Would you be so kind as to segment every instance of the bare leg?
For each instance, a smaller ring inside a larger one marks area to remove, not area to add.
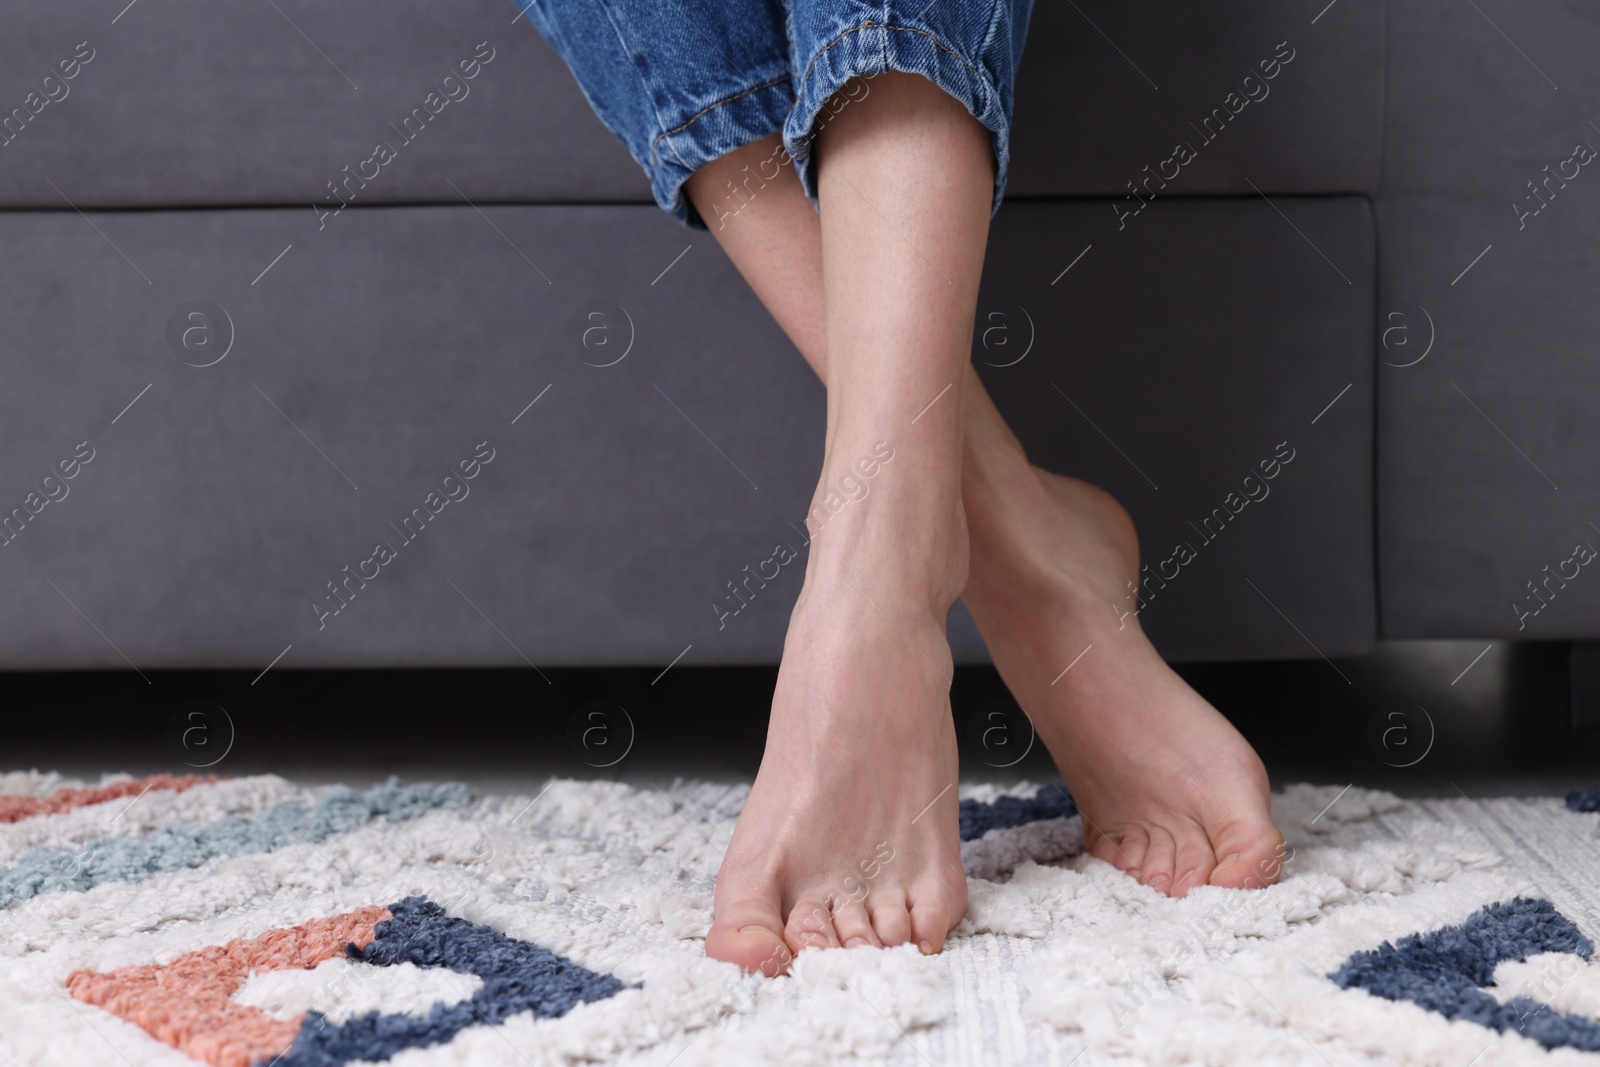
[[[936,952],[967,905],[957,823],[957,749],[947,697],[952,663],[944,632],[944,618],[966,581],[967,540],[960,494],[964,386],[994,178],[988,134],[958,103],[920,76],[887,75],[874,80],[870,97],[837,115],[819,138],[821,298],[830,365],[827,439],[806,578],[790,622],[763,763],[719,874],[708,954],[772,973],[781,968],[787,948],[915,943]]]
[[[1124,603],[1125,583],[1138,575],[1137,540],[1125,511],[1092,485],[1033,469],[970,368],[964,390],[963,496],[972,548],[970,579],[964,593],[1004,678],[1036,723],[1084,811],[1087,844],[1093,854],[1176,896],[1201,883],[1246,887],[1271,883],[1278,874],[1282,838],[1270,821],[1267,779],[1259,760],[1233,728],[1159,660],[1133,619],[1119,620],[1106,605]],[[787,170],[761,188],[714,234],[818,375],[828,379],[827,338],[817,308],[822,302],[821,226],[797,179]],[[729,204],[726,181],[742,180],[777,148],[776,136],[746,147],[703,168],[688,189],[707,219],[715,218],[712,203]],[[1058,672],[1092,644],[1093,648],[1065,677]]]

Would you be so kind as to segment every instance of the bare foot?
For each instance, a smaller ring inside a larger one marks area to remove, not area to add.
[[[843,552],[831,528],[815,540],[804,587],[790,620],[762,765],[723,861],[716,888],[713,925],[706,939],[707,955],[773,976],[786,971],[794,954],[811,947],[895,946],[911,942],[930,955],[941,950],[947,933],[965,912],[967,898],[958,827],[957,746],[948,697],[952,661],[944,630],[945,615],[964,579],[964,564],[952,564],[932,595],[928,578],[913,576],[891,550]],[[960,535],[959,558],[965,560],[965,534]]]
[[[986,486],[974,489],[971,477],[964,488],[972,537],[971,576],[963,596],[983,633],[998,669],[1054,757],[1083,816],[1086,848],[1093,854],[1176,898],[1197,885],[1262,886],[1275,880],[1282,867],[1282,836],[1271,820],[1268,776],[1257,754],[1227,720],[1166,666],[1139,627],[1127,582],[1139,577],[1138,545],[1132,522],[1112,497],[1088,483],[1040,471],[1021,461],[990,472]]]

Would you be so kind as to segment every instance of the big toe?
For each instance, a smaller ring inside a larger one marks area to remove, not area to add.
[[[1214,833],[1212,839],[1215,855],[1221,857],[1210,875],[1209,884],[1232,888],[1261,888],[1277,881],[1288,858],[1292,858],[1292,853],[1286,846],[1282,834],[1268,816],[1263,814],[1239,818],[1224,824]]]
[[[746,899],[733,902],[718,911],[706,939],[706,954],[713,958],[738,965],[746,973],[761,973],[769,977],[775,977],[786,972],[794,957],[784,938],[784,924],[774,903],[758,899]]]

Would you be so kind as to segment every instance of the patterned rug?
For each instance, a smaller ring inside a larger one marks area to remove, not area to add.
[[[1489,1067],[1505,1064],[1600,1064],[1600,839],[1600,789],[1562,799],[1410,800],[1355,788],[1292,786],[1274,798],[1274,816],[1289,838],[1281,883],[1257,892],[1202,888],[1174,901],[1082,854],[1080,822],[1067,796],[1052,786],[962,787],[962,825],[971,907],[942,955],[924,958],[913,947],[803,952],[788,978],[745,977],[702,954],[714,877],[746,788],[681,782],[668,789],[554,779],[539,795],[473,797],[463,785],[390,782],[369,790],[307,789],[275,777],[110,779],[92,784],[21,772],[0,777],[0,1064],[258,1065],[631,1064],[1390,1064]]]

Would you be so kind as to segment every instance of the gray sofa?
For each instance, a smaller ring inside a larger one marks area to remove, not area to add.
[[[239,3],[8,3],[0,46],[0,316],[7,388],[0,397],[1,667],[243,667],[761,663],[775,661],[804,560],[802,520],[820,458],[824,393],[706,233],[682,230],[651,205],[642,175],[591,113],[559,59],[502,0]],[[1357,654],[1379,637],[1588,637],[1600,630],[1600,608],[1573,545],[1599,538],[1595,461],[1600,195],[1573,145],[1600,140],[1589,119],[1600,25],[1571,5],[1513,12],[1505,3],[1163,4],[1039,4],[1019,82],[1011,197],[995,220],[974,352],[984,378],[1038,463],[1103,483],[1131,508],[1150,569],[1141,620],[1175,660]],[[958,660],[982,661],[982,642],[959,607],[951,625]],[[799,559],[755,582],[781,544]]]

